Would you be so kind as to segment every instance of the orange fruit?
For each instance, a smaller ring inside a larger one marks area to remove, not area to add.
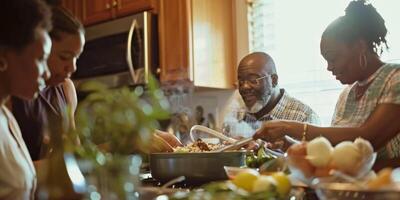
[[[378,189],[384,186],[388,185],[392,183],[391,175],[392,173],[392,169],[390,168],[385,168],[381,170],[378,173],[376,178],[372,180],[367,183],[368,188],[373,189]]]

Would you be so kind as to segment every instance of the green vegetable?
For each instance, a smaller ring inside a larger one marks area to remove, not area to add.
[[[248,155],[246,157],[246,165],[251,168],[255,168],[258,167],[258,159],[256,155],[252,154]]]
[[[246,165],[251,168],[258,168],[265,163],[276,158],[275,156],[265,151],[264,147],[261,147],[257,152],[256,156],[254,153],[247,155],[246,160]]]
[[[228,182],[215,182],[213,183],[207,184],[198,189],[193,190],[190,192],[184,194],[180,193],[175,194],[170,197],[171,200],[220,200],[224,199],[235,200],[268,200],[279,199],[278,194],[275,190],[267,191],[256,193],[250,193],[232,186],[232,184]]]
[[[259,149],[257,153],[257,167],[261,166],[264,162],[268,161],[270,158],[266,153],[263,147],[259,148]]]
[[[275,158],[269,157],[260,157],[262,158],[258,157],[257,163],[257,167],[259,167],[265,163],[269,161],[274,159]]]
[[[265,151],[264,147],[262,147],[258,149],[257,153],[257,157],[260,158],[270,157],[270,155],[268,155]]]

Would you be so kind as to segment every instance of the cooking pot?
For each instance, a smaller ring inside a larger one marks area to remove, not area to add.
[[[216,152],[182,153],[154,153],[150,154],[150,168],[152,177],[162,182],[165,182],[179,176],[186,176],[186,182],[193,183],[200,183],[221,180],[225,180],[228,178],[225,173],[224,166],[231,166],[240,167],[245,165],[245,161],[246,151],[230,151],[226,152]]]

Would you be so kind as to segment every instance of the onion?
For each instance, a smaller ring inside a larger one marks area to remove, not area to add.
[[[343,172],[354,175],[358,170],[359,167],[362,160],[362,155],[356,145],[349,141],[345,141],[340,143],[334,148],[332,155],[332,164],[338,169]]]
[[[328,165],[331,159],[331,157],[333,149],[331,143],[325,138],[323,137],[319,137],[314,139],[307,144],[307,158],[310,162],[310,163],[316,167],[324,167]]]
[[[374,151],[372,146],[370,142],[362,138],[358,138],[354,141],[354,145],[356,146],[363,157],[364,159],[365,160],[371,157]]]

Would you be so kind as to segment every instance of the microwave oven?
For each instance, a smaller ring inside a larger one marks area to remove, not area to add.
[[[77,62],[77,71],[71,76],[79,91],[79,85],[85,82],[93,80],[99,81],[107,85],[112,88],[123,86],[142,85],[148,83],[148,77],[152,75],[159,79],[158,33],[157,20],[157,16],[149,12],[144,12],[118,19],[95,25],[85,28],[86,43],[83,51]]]

